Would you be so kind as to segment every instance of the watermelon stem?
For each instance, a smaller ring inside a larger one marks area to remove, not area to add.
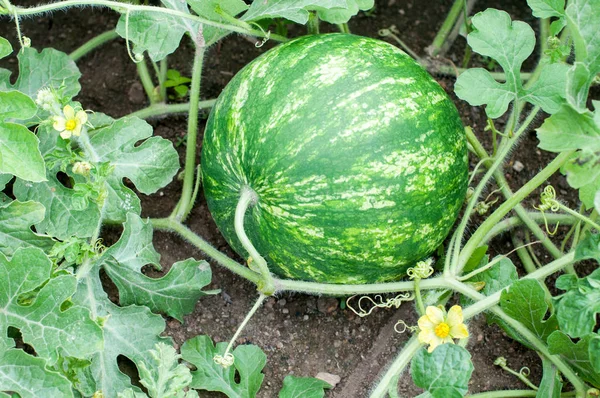
[[[237,236],[241,244],[248,253],[260,271],[263,278],[258,285],[258,290],[263,294],[270,296],[276,291],[273,277],[270,272],[266,261],[258,252],[248,237],[244,229],[244,220],[246,212],[249,207],[257,202],[258,196],[254,190],[248,186],[244,186],[241,191],[239,200],[235,212],[234,225]]]

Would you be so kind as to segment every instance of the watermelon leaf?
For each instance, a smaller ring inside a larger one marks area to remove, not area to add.
[[[19,247],[36,247],[40,248],[46,252],[52,247],[54,243],[50,237],[36,233],[31,230],[31,225],[39,223],[44,219],[45,209],[40,203],[31,201],[27,202],[12,201],[0,207],[0,252],[9,259]]]
[[[0,37],[0,59],[5,57],[11,54],[13,50],[12,46],[8,40],[3,37]]]
[[[198,368],[191,373],[193,377],[191,387],[196,389],[221,392],[231,398],[238,397],[255,397],[263,381],[264,377],[262,370],[266,363],[266,356],[260,348],[254,345],[240,345],[235,348],[232,353],[235,359],[233,366],[225,368],[215,363],[213,359],[216,354],[224,354],[228,343],[222,341],[215,346],[209,336],[201,335],[187,341],[181,347],[182,358]],[[239,376],[239,382],[235,382],[236,370]]]
[[[550,354],[561,355],[566,361],[578,374],[582,378],[592,385],[596,386],[600,386],[600,372],[594,369],[594,366],[590,360],[590,348],[592,340],[596,340],[598,335],[594,334],[589,334],[580,339],[575,344],[570,337],[558,329],[550,335],[547,341]]]
[[[8,173],[27,181],[39,182],[46,181],[46,174],[45,165],[39,149],[39,141],[35,134],[31,132],[28,128],[20,124],[0,122],[0,173]]]
[[[300,24],[306,24],[309,17],[309,10],[314,10],[318,8],[319,10],[340,9],[349,9],[347,0],[258,0],[254,0],[248,10],[241,19],[247,21],[255,21],[268,18],[284,18]]]
[[[497,118],[503,115],[512,101],[526,101],[539,106],[548,113],[556,113],[564,101],[566,86],[566,77],[568,66],[563,64],[547,64],[542,68],[539,78],[530,89],[524,89],[520,73],[522,64],[532,53],[535,46],[535,35],[533,29],[526,23],[519,21],[511,21],[510,17],[506,12],[493,9],[488,9],[473,16],[472,23],[474,29],[467,37],[468,43],[474,51],[482,55],[490,57],[497,61],[503,69],[506,76],[506,82],[502,83],[497,82],[487,70],[480,68],[470,68],[458,77],[455,87],[456,95],[474,106],[481,105],[486,105],[486,113],[491,118]]]
[[[142,266],[151,264],[160,270],[159,255],[152,246],[152,228],[149,222],[144,222],[135,214],[129,212],[123,233],[118,242],[105,251],[100,261],[101,265],[119,289],[119,297],[121,305],[137,304],[149,307],[152,311],[165,313],[183,322],[183,315],[192,312],[198,299],[207,294],[213,294],[216,292],[200,290],[211,282],[211,270],[207,262],[189,259],[175,263],[164,277],[157,279],[147,277],[140,272]]]
[[[192,390],[182,392],[190,385],[192,378],[189,368],[185,365],[178,362],[179,356],[173,347],[162,343],[157,343],[154,349],[150,351],[153,360],[152,367],[148,368],[145,363],[140,364],[140,383],[146,387],[149,397],[154,398],[170,397],[183,398],[191,398],[198,397],[198,393]],[[138,397],[147,398],[145,394],[137,392],[130,388],[118,394],[118,398],[134,398]]]
[[[315,7],[319,18],[324,21],[334,24],[341,24],[346,23],[361,10],[364,11],[368,10],[374,7],[374,0],[347,0],[347,8],[330,8],[330,9]]]
[[[425,347],[418,351],[411,363],[411,372],[414,383],[428,392],[435,398],[456,398],[463,397],[468,391],[468,383],[474,368],[471,359],[470,353],[463,347],[453,344],[444,344],[437,347],[432,353],[428,353]]]
[[[543,341],[554,331],[558,329],[558,323],[554,314],[546,318],[549,307],[545,300],[545,293],[539,281],[532,279],[522,279],[513,283],[508,289],[502,292],[500,302],[501,308],[510,316],[520,322]]]
[[[332,388],[330,384],[320,379],[309,377],[297,377],[292,375],[288,375],[284,379],[282,388],[279,393],[279,398],[323,398],[325,393],[324,390]]]
[[[600,311],[600,268],[584,278],[572,279],[573,275],[563,275],[557,280],[556,287],[567,291],[563,294],[553,299],[555,307],[555,313],[561,330],[573,338],[580,338],[590,333],[595,329],[596,321],[596,316]],[[589,236],[586,241],[591,240]]]
[[[188,3],[194,12],[200,16],[215,22],[226,22],[228,18],[232,18],[244,11],[248,10],[248,6],[243,0],[188,0]],[[219,28],[204,24],[202,33],[207,43],[211,43],[217,40],[229,32]]]
[[[11,260],[0,254],[0,290],[0,308],[4,308],[0,316],[0,334],[6,336],[6,328],[10,326],[20,329],[24,342],[34,348],[37,355],[54,363],[58,358],[58,353],[79,358],[84,358],[100,350],[102,346],[102,332],[98,324],[90,318],[90,312],[82,306],[75,304],[65,309],[64,306],[75,292],[77,281],[74,275],[67,274],[51,277],[52,263],[40,248],[30,247],[28,248],[19,248],[15,251]]]
[[[541,19],[550,18],[558,18],[552,22],[550,31],[553,36],[556,36],[566,24],[565,15],[565,0],[527,0],[527,3],[532,10],[532,14],[536,17]]]

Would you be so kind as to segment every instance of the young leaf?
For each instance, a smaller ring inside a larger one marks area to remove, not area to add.
[[[510,316],[520,322],[541,339],[545,341],[550,334],[558,328],[558,324],[555,316],[553,314],[545,320],[549,307],[545,300],[545,294],[543,288],[537,280],[531,279],[521,279],[512,284],[509,289],[502,292],[501,297],[500,304],[503,310]]]
[[[59,348],[65,355],[80,358],[84,358],[101,349],[102,333],[100,328],[90,317],[90,313],[83,307],[75,305],[63,310],[62,305],[68,301],[75,292],[77,280],[73,275],[61,275],[51,279],[52,265],[47,256],[38,248],[19,248],[14,253],[11,261],[7,260],[5,256],[0,254],[0,289],[0,308],[4,308],[0,316],[0,333],[6,335],[6,327],[11,326],[20,329],[24,342],[32,346],[39,357],[49,359],[51,363],[57,360]],[[41,286],[39,291],[25,306],[20,301],[20,296]]]
[[[323,398],[325,393],[324,390],[332,388],[330,384],[322,380],[310,377],[297,377],[292,375],[288,375],[284,379],[282,388],[279,393],[279,398]]]
[[[147,11],[133,13],[129,15],[128,37],[126,34],[126,27],[127,17],[123,13],[117,24],[116,31],[120,36],[131,41],[134,45],[135,51],[139,53],[146,51],[153,61],[159,61],[176,50],[183,36],[186,32],[190,32],[196,35],[202,25],[198,22],[159,12],[154,12]],[[185,13],[190,13],[184,0],[169,0],[163,2],[166,7],[176,9]]]
[[[27,202],[13,201],[0,207],[0,253],[9,258],[11,257],[18,248],[31,247],[38,247],[46,252],[52,248],[54,242],[50,237],[36,233],[31,230],[31,225],[41,222],[44,218],[45,209],[40,203],[31,201]]]
[[[7,118],[20,119],[28,119],[33,117],[37,112],[37,106],[33,100],[28,96],[18,91],[8,91],[6,92],[0,92],[0,119],[6,121]]]
[[[600,311],[600,269],[598,269],[591,274],[576,281],[570,280],[568,285],[569,289],[563,294],[554,299],[555,309],[555,313],[561,330],[574,338],[579,338],[590,333],[595,329],[596,321],[596,316]],[[565,287],[567,284],[557,281],[557,288]],[[589,236],[585,241],[590,241]]]
[[[225,368],[215,363],[213,359],[216,354],[224,354],[228,343],[222,342],[214,346],[212,340],[207,336],[202,335],[186,341],[181,348],[182,358],[197,367],[192,373],[193,378],[191,386],[196,389],[222,392],[230,398],[236,398],[240,397],[249,398],[255,397],[261,385],[264,378],[262,370],[266,363],[266,355],[259,347],[252,345],[240,345],[235,348],[232,353],[235,359],[233,366]],[[237,369],[239,377],[239,382],[235,382]]]
[[[248,11],[243,15],[242,20],[249,21],[255,21],[267,18],[284,18],[300,24],[306,24],[309,16],[308,10],[313,10],[317,7],[324,9],[338,8],[345,9],[349,8],[345,0],[254,0]]]
[[[438,346],[430,355],[425,348],[418,351],[411,363],[411,372],[414,383],[428,392],[435,398],[455,398],[463,397],[468,391],[468,383],[474,368],[471,359],[470,353],[463,347],[453,344],[445,344]]]
[[[13,50],[12,46],[8,40],[3,37],[0,37],[0,59],[5,57],[11,54]]]
[[[200,16],[213,21],[222,23],[227,22],[226,16],[228,18],[232,18],[249,8],[243,0],[188,0],[188,2],[193,11]],[[225,30],[208,25],[204,25],[202,33],[207,42],[211,42],[229,32]]]
[[[39,149],[39,141],[35,134],[30,131],[23,125],[12,123],[0,123],[0,173],[5,173],[12,174],[26,181],[40,182],[46,180],[46,174],[45,165]]]
[[[95,151],[97,162],[109,162],[114,168],[113,177],[119,180],[123,178],[129,178],[140,192],[150,195],[169,183],[179,168],[179,158],[170,141],[159,137],[151,137],[153,132],[151,126],[143,120],[133,117],[126,117],[116,120],[113,124],[95,130],[90,142]],[[138,146],[137,143],[142,140],[146,140]]]
[[[590,339],[589,348],[590,361],[594,370],[598,373],[600,373],[600,335],[595,335]]]
[[[576,371],[579,376],[591,384],[596,386],[600,386],[600,373],[595,370],[590,360],[589,350],[591,341],[596,335],[591,334],[585,336],[575,344],[566,334],[559,330],[557,330],[550,335],[547,341],[549,350],[551,354],[555,354],[561,355],[572,368]]]
[[[542,358],[543,374],[536,397],[537,398],[560,398],[563,384],[562,383],[556,367],[554,366],[552,362],[545,358]]]
[[[2,82],[7,89],[11,88],[23,92],[35,100],[38,90],[45,87],[54,89],[67,99],[71,99],[78,94],[81,88],[79,81],[81,75],[74,61],[70,59],[68,55],[55,49],[47,48],[38,53],[34,48],[24,48],[19,51],[17,56],[19,63],[19,75],[14,85],[11,86],[8,81]]]
[[[67,379],[58,373],[50,371],[46,368],[46,360],[28,354],[24,351],[20,349],[4,349],[0,343],[0,391],[11,391],[19,394],[20,398],[59,397],[63,397],[68,398],[73,396],[71,384]]]
[[[122,305],[136,304],[148,306],[152,311],[165,313],[181,321],[184,315],[192,312],[198,299],[207,294],[214,293],[202,291],[202,288],[209,284],[211,280],[211,271],[208,263],[192,259],[176,262],[165,276],[159,279],[149,278],[140,272],[141,267],[147,264],[151,264],[160,269],[158,261],[159,256],[152,246],[152,228],[150,224],[141,220],[137,215],[130,213],[127,217],[122,236],[117,243],[105,251],[100,261],[102,266],[119,290],[119,298]]]
[[[374,7],[374,0],[347,0],[347,8],[331,8],[327,9],[325,8],[315,7],[319,18],[324,21],[334,24],[341,24],[346,23],[361,10],[364,11],[369,10]]]
[[[180,356],[173,347],[159,342],[150,353],[153,360],[152,367],[148,368],[145,363],[140,364],[140,383],[146,387],[148,394],[151,398],[164,398],[168,397],[177,398],[191,398],[198,397],[197,392],[193,391],[184,392],[183,390],[188,387],[192,380],[189,368],[183,364],[179,364],[178,360]],[[118,398],[135,397],[136,393],[130,388],[126,393],[120,393]],[[138,395],[142,397],[147,397],[143,394]]]
[[[466,71],[458,77],[455,87],[456,95],[472,105],[486,105],[486,114],[492,118],[497,118],[503,115],[512,101],[525,101],[538,105],[545,111],[549,113],[555,113],[564,101],[566,82],[567,65],[551,64],[545,66],[540,73],[540,80],[527,91],[523,86],[520,74],[520,70],[523,63],[532,53],[535,45],[535,34],[528,24],[518,21],[513,22],[506,12],[493,9],[488,9],[473,16],[472,23],[474,29],[467,38],[469,44],[475,52],[495,59],[503,69],[506,76],[506,83],[498,83],[487,70],[480,68],[473,68]]]
[[[590,234],[585,237],[576,247],[574,260],[578,261],[586,259],[594,259],[600,263],[600,234]],[[572,285],[564,285],[566,284],[559,285],[561,279],[563,279],[569,275],[561,277],[557,282],[557,287],[558,287],[564,290],[571,287],[571,286],[575,286],[574,282]]]
[[[528,5],[532,10],[532,14],[536,17],[542,19],[556,17],[554,18],[559,18],[551,23],[551,34],[554,36],[558,34],[566,24],[565,17],[565,0],[527,0]]]

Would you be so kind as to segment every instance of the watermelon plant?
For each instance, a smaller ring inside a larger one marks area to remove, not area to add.
[[[66,0],[27,8],[0,0],[0,15],[12,17],[20,48],[0,37],[0,58],[16,53],[18,74],[0,69],[0,355],[0,397],[196,397],[201,390],[216,391],[231,397],[257,397],[263,383],[267,354],[255,344],[237,345],[246,325],[269,297],[291,292],[346,297],[347,309],[360,316],[413,301],[417,321],[400,320],[395,330],[412,334],[369,392],[371,397],[401,396],[397,381],[406,368],[423,397],[591,397],[600,395],[600,338],[597,326],[600,248],[599,102],[592,98],[600,71],[600,0],[528,0],[532,15],[539,19],[539,31],[493,7],[470,16],[470,2],[456,1],[424,57],[407,47],[396,28],[384,27],[380,32],[389,42],[349,34],[348,20],[362,10],[373,16],[373,0],[304,1],[162,0],[160,6],[101,0]],[[177,345],[165,333],[165,316],[182,322],[203,296],[210,295],[211,267],[206,261],[192,258],[175,262],[161,278],[148,277],[147,269],[161,270],[160,256],[151,243],[154,229],[176,233],[221,266],[255,284],[258,298],[228,344],[202,334]],[[119,119],[88,109],[76,99],[81,90],[78,60],[120,35],[151,105]],[[472,373],[470,320],[481,314],[541,358],[542,379],[530,380],[526,371],[514,372],[503,357],[494,363],[526,385],[527,389],[469,392]],[[85,5],[106,7],[121,15],[115,28],[86,43],[69,55],[51,48],[36,50],[21,29],[20,19]],[[254,38],[255,46],[282,42],[247,65],[231,80],[218,99],[200,101],[202,71],[207,48],[234,33]],[[143,218],[139,194],[153,195],[179,175],[179,157],[171,142],[157,135],[144,119],[187,112],[187,130],[180,200],[167,218]],[[505,172],[512,151],[535,129],[541,150],[557,154],[519,188],[511,187]],[[186,225],[201,190],[219,229],[243,261],[239,262],[216,249]],[[165,103],[174,80],[168,59],[186,36],[194,48],[191,78],[176,84],[189,83],[189,103]],[[484,106],[488,127],[463,126],[453,102],[428,72],[456,76],[454,94],[472,106]],[[333,385],[319,378],[286,376],[278,397],[322,397]],[[440,66],[440,59],[463,28],[468,43],[461,68]],[[550,182],[559,171],[581,202],[576,210],[559,197]],[[513,246],[504,253],[490,249],[490,242],[500,234],[510,234]],[[199,110],[210,109],[198,164]],[[112,245],[101,240],[104,226],[121,227],[121,237]],[[532,72],[521,71],[537,45],[539,49]],[[541,246],[551,260],[543,259],[530,249],[533,244]],[[318,34],[326,22],[341,33]],[[123,357],[133,364],[131,372],[123,371]],[[300,34],[294,25],[306,25],[306,35]],[[520,259],[517,265],[508,256],[515,251]],[[117,293],[106,293],[110,283]]]

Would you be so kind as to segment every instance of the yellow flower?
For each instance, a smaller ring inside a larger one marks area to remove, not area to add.
[[[87,115],[84,110],[80,110],[76,113],[72,106],[66,105],[63,109],[63,116],[55,116],[53,125],[54,129],[60,132],[60,136],[64,139],[69,139],[72,135],[79,136],[83,125],[87,122]]]
[[[453,339],[460,339],[468,337],[469,333],[463,321],[462,307],[455,305],[447,312],[441,307],[428,306],[426,309],[426,314],[421,317],[418,321],[418,325],[421,331],[418,336],[419,343],[429,344],[428,352],[431,352],[439,345],[447,343],[454,343]]]

